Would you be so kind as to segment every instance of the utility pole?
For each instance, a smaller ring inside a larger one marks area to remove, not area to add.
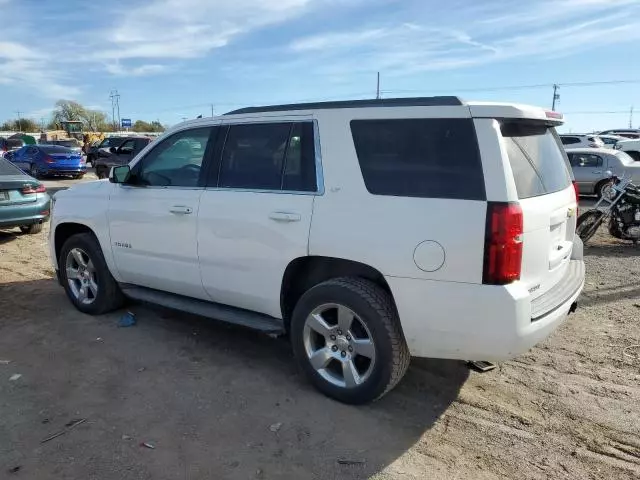
[[[18,130],[21,131],[22,131],[21,117],[21,113],[19,110],[15,112],[17,115],[17,120]]]
[[[633,113],[634,109],[633,104],[630,108],[629,124],[629,128],[633,128]]]
[[[121,121],[120,117],[119,102],[120,95],[117,90],[111,90],[109,98],[111,99],[112,107],[112,118],[114,125],[114,130],[118,131],[120,127]],[[118,122],[116,124],[116,117]],[[116,116],[117,112],[117,118]]]
[[[380,72],[377,72],[377,82],[376,99],[380,100]]]
[[[211,117],[214,117],[214,106],[215,105],[211,104]]]
[[[553,96],[552,107],[552,111],[555,111],[556,101],[560,99],[560,97],[559,93],[557,93],[558,88],[559,90],[559,86],[556,84],[555,84],[553,86]]]

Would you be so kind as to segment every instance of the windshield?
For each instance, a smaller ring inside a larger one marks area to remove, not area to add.
[[[18,168],[6,160],[0,157],[0,176],[19,175],[24,173]]]
[[[616,154],[620,161],[626,166],[628,166],[636,164],[636,161],[624,151],[616,151]]]
[[[116,143],[121,139],[111,138],[106,138],[99,144],[99,148],[103,148],[112,146],[116,146]]]
[[[560,191],[568,187],[571,183],[571,176],[568,165],[568,161],[554,128],[539,122],[515,121],[506,121],[501,125],[501,129],[513,174],[519,199],[528,198]]]
[[[50,154],[70,154],[77,153],[75,152],[69,148],[63,146],[57,145],[46,145],[38,147],[45,153]]]

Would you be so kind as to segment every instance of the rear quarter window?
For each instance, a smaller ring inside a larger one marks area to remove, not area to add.
[[[386,119],[382,120],[352,120],[350,124],[356,152],[366,188],[371,194],[394,196],[455,199],[486,200],[483,171],[472,119]]]
[[[513,174],[519,199],[524,199],[556,192],[567,188],[571,183],[570,169],[566,155],[554,128],[538,122],[526,122],[515,121],[501,123],[501,130]]]

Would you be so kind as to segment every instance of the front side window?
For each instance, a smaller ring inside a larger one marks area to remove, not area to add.
[[[572,167],[599,167],[603,165],[603,159],[597,155],[591,154],[571,154],[570,161]]]
[[[134,150],[135,142],[134,140],[127,140],[120,146],[119,151],[120,154],[132,154]]]
[[[165,139],[145,155],[143,159],[136,164],[132,172],[132,182],[140,185],[151,186],[171,186],[194,187],[198,186],[204,157],[212,132],[213,127],[205,127],[195,129],[180,131]]]
[[[218,181],[218,187],[281,191],[316,191],[316,180],[314,148],[313,125],[310,121],[298,123],[278,123],[233,125],[229,126],[223,149]]]
[[[380,195],[432,198],[486,200],[483,171],[472,119],[387,119],[383,120],[351,120],[351,132],[366,188],[370,193]]]

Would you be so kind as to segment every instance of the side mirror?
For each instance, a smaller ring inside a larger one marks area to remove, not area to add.
[[[109,152],[116,155],[117,151],[116,147],[113,147],[113,146],[109,148]]]
[[[129,165],[123,165],[121,166],[116,166],[111,169],[109,175],[109,180],[111,183],[122,184],[126,183],[130,176],[130,169]]]

